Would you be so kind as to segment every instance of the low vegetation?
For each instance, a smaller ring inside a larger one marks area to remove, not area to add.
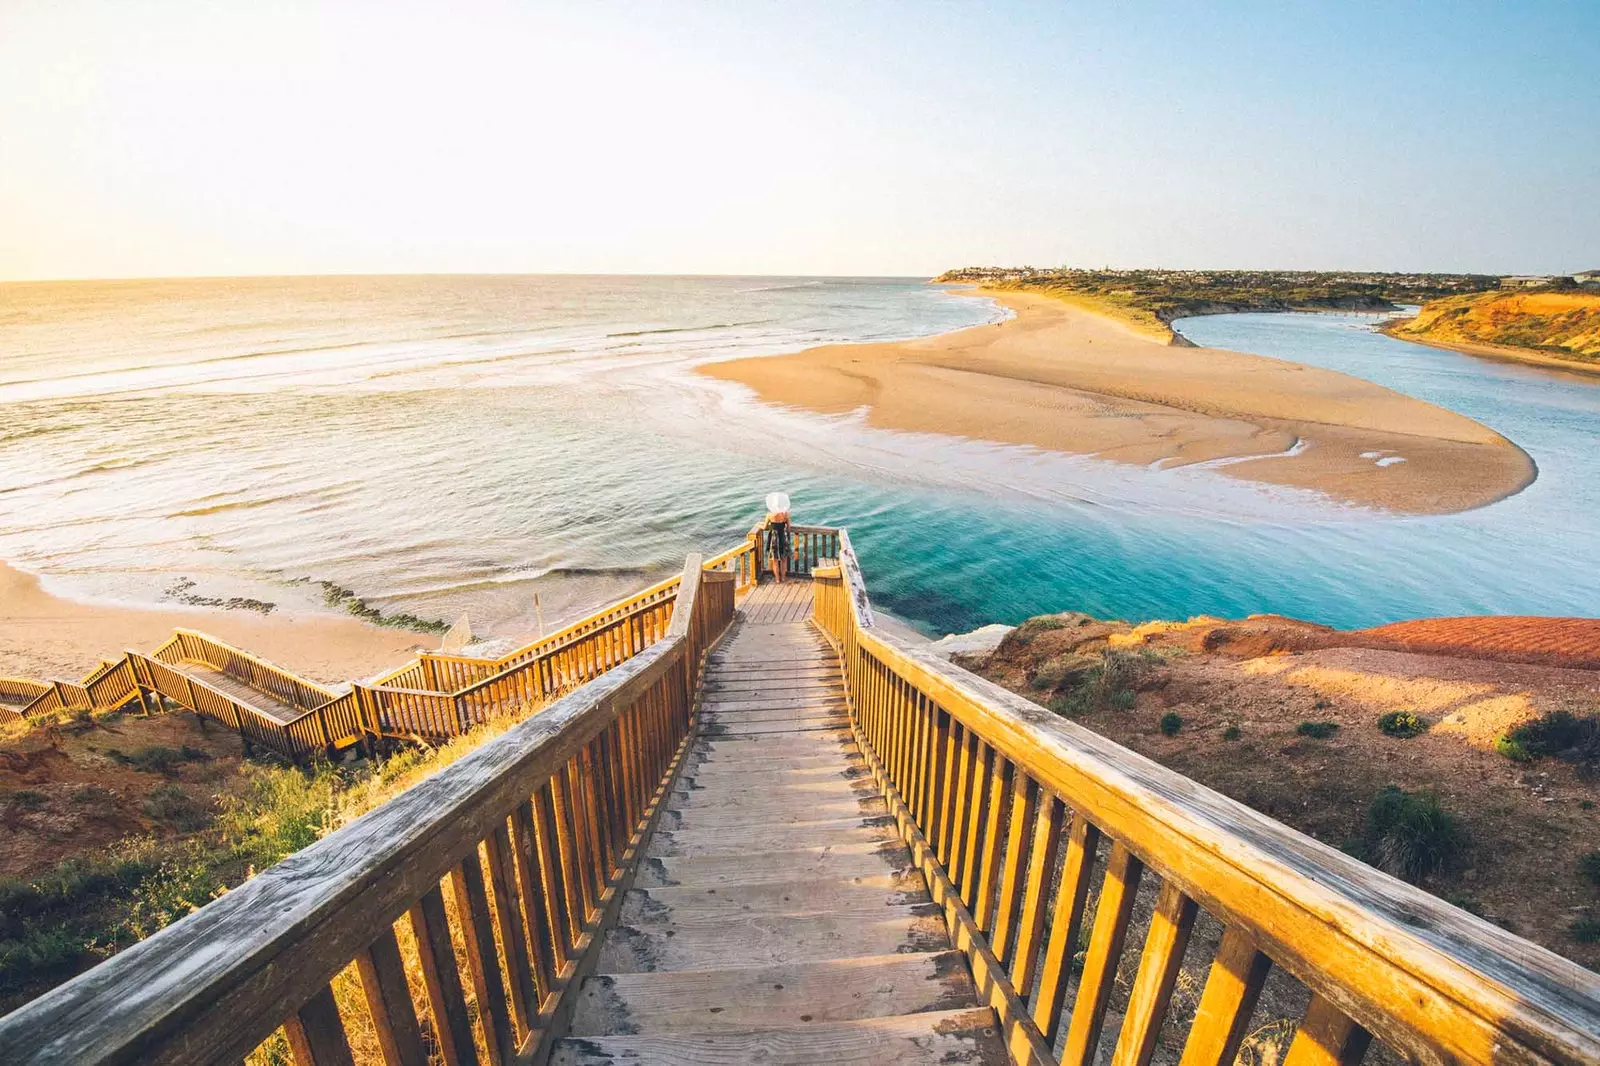
[[[1368,808],[1365,836],[1347,844],[1346,850],[1393,875],[1414,883],[1442,870],[1459,858],[1465,847],[1465,835],[1456,818],[1444,809],[1433,791],[1409,792],[1395,786],[1387,786],[1373,798]]]
[[[104,846],[89,848],[24,877],[0,878],[0,1014],[156,931],[381,803],[504,732],[516,721],[508,717],[437,749],[407,748],[380,759],[343,766],[321,763],[306,770],[247,760],[216,766],[212,754],[190,744],[154,744],[97,750],[112,765],[161,780],[131,804],[146,827]],[[115,824],[137,824],[124,793],[86,782],[68,789],[0,791],[0,821],[46,816],[53,810]],[[129,720],[126,731],[147,723]]]
[[[1302,736],[1320,740],[1327,739],[1333,736],[1340,728],[1339,723],[1328,721],[1302,721],[1296,727],[1296,733]]]
[[[972,267],[947,272],[934,280],[949,283],[971,282],[997,289],[1038,293],[1088,303],[1146,329],[1168,335],[1171,322],[1189,316],[1246,311],[1327,310],[1395,310],[1401,304],[1412,304],[1450,295],[1477,293],[1498,287],[1498,278],[1486,275],[1369,273],[1363,272],[1104,270]]]
[[[1600,367],[1600,291],[1500,291],[1443,298],[1426,303],[1415,318],[1392,325],[1388,332],[1397,337],[1451,345],[1485,345],[1516,349]]]
[[[1495,745],[1497,751],[1514,761],[1525,762],[1544,757],[1555,757],[1575,765],[1585,774],[1592,775],[1600,771],[1600,715],[1578,716],[1567,710],[1557,710],[1519,725],[1497,739]]]
[[[1438,897],[1590,967],[1600,967],[1600,939],[1592,939],[1600,913],[1600,774],[1593,773],[1593,678],[1582,672],[1396,653],[1328,643],[1328,631],[1286,619],[1196,620],[1134,625],[1063,613],[1029,621],[986,657],[964,660],[981,674],[1229,797],[1420,886]],[[1528,761],[1510,763],[1491,748],[1497,735]],[[1532,716],[1510,729],[1503,722],[1523,706]]]
[[[1423,718],[1411,711],[1392,711],[1378,716],[1377,726],[1384,734],[1399,738],[1408,739],[1420,735],[1427,730],[1428,724]]]

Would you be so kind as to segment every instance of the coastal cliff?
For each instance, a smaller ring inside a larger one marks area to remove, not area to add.
[[[1549,365],[1561,364],[1569,368],[1600,374],[1600,291],[1552,291],[1494,292],[1445,298],[1426,303],[1415,317],[1390,323],[1385,331],[1398,338],[1481,355]]]

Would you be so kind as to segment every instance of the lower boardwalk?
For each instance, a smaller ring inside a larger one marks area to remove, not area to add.
[[[978,999],[964,955],[951,948],[941,910],[930,902],[925,882],[902,844],[850,731],[838,659],[805,620],[772,621],[764,586],[746,600],[735,628],[711,659],[705,678],[697,734],[624,908],[579,996],[569,1037],[559,1043],[551,1062],[567,1066],[631,1063],[1006,1063],[994,1016]]]

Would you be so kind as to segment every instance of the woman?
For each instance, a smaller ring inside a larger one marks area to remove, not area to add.
[[[786,493],[774,492],[766,497],[768,535],[767,550],[775,582],[781,584],[787,577],[791,552],[790,517],[790,502]]]

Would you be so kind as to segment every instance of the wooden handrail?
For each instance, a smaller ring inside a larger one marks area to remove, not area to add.
[[[0,1062],[14,1065],[238,1062],[282,1025],[299,1062],[349,1062],[351,1050],[329,982],[355,961],[379,1040],[396,1061],[425,1062],[426,1054],[401,965],[394,924],[406,921],[421,953],[434,1032],[451,1061],[470,1058],[475,1032],[464,989],[476,987],[477,1025],[498,1062],[524,1061],[561,1034],[569,998],[596,962],[602,926],[614,918],[689,735],[691,703],[706,652],[732,619],[731,585],[723,580],[701,585],[699,558],[690,557],[679,610],[668,637],[391,801],[285,860],[148,939],[0,1019]],[[445,879],[467,947],[468,973],[459,973],[441,886]],[[700,595],[713,586],[728,594]]]
[[[1112,1062],[1144,1066],[1154,1050],[1195,915],[1203,907],[1226,930],[1183,1053],[1182,1066],[1231,1065],[1268,968],[1278,966],[1310,989],[1313,998],[1287,1057],[1291,1063],[1358,1063],[1370,1033],[1405,1058],[1418,1063],[1600,1063],[1600,976],[1351,858],[877,628],[848,535],[840,531],[838,561],[816,567],[815,622],[842,653],[854,729],[893,813],[984,993],[1000,1017],[1015,1062],[1072,1063],[1093,1063],[1138,884],[1147,872],[1162,884]],[[1085,914],[1097,845],[1111,845],[1099,907]],[[1074,957],[1087,930],[1088,945],[1072,1002],[1066,1002]]]

